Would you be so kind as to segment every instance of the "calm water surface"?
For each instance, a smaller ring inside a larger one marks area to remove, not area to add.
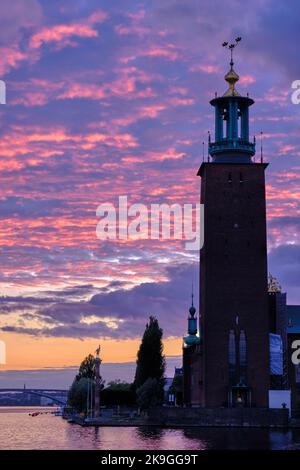
[[[112,427],[96,428],[83,428],[77,425],[71,424],[61,418],[50,415],[42,415],[35,417],[30,417],[29,412],[38,408],[0,408],[0,449],[96,449],[111,450],[118,449],[169,450],[234,449],[300,449],[300,430],[286,431],[259,429],[238,429],[204,428],[200,429],[190,428],[179,429],[141,428],[116,428]]]

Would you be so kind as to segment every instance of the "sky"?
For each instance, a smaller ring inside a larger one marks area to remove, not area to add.
[[[269,269],[278,279],[291,304],[300,303],[299,278],[300,267],[299,212],[300,186],[300,106],[291,103],[292,82],[300,78],[298,43],[300,6],[296,0],[285,3],[273,0],[229,1],[208,0],[86,1],[2,0],[0,16],[0,76],[7,86],[7,104],[0,106],[0,337],[7,345],[7,364],[0,366],[2,370],[17,370],[74,367],[101,342],[103,362],[115,363],[134,362],[139,342],[149,315],[156,315],[164,331],[165,353],[171,356],[181,356],[182,337],[186,331],[192,284],[198,299],[198,252],[186,250],[182,240],[99,240],[96,235],[98,205],[104,203],[117,204],[119,196],[126,195],[130,204],[195,204],[199,202],[200,180],[196,175],[202,159],[202,142],[207,140],[208,131],[214,132],[213,109],[209,103],[216,93],[223,94],[227,87],[223,77],[228,70],[229,55],[220,44],[242,35],[242,40],[235,52],[235,70],[241,75],[237,87],[241,94],[249,93],[256,103],[251,109],[250,132],[252,137],[263,131],[264,158],[270,163],[266,175]]]
[[[40,369],[10,370],[2,370],[0,373],[0,388],[23,388],[24,384],[28,388],[40,388],[44,389],[49,388],[68,389],[78,371],[78,366],[71,366],[67,367],[52,367]],[[107,362],[102,364],[101,369],[101,376],[107,386],[112,381],[121,380],[129,383],[133,381],[135,372],[136,363],[134,362]],[[174,377],[174,370],[181,362],[181,356],[168,356],[166,362],[166,369],[165,374],[168,379]]]

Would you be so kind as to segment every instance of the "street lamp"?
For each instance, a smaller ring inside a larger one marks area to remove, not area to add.
[[[100,366],[102,361],[100,357],[100,344],[96,351],[95,366],[95,410],[94,417],[97,418],[100,416],[100,395],[101,385]]]

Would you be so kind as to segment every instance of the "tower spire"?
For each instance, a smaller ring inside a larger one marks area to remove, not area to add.
[[[249,107],[255,102],[248,96],[242,96],[235,87],[236,84],[239,79],[239,75],[235,72],[234,68],[233,51],[242,39],[238,36],[233,43],[224,42],[222,46],[230,51],[230,69],[224,77],[229,86],[223,96],[217,96],[209,102],[215,109],[215,142],[208,142],[208,151],[212,158],[212,163],[242,163],[252,163],[251,159],[255,154],[255,144],[249,141]]]
[[[233,67],[234,63],[233,58],[233,51],[238,44],[241,40],[241,37],[237,37],[234,43],[230,43],[226,42],[223,43],[222,46],[230,50],[230,68],[229,72],[225,75],[225,79],[229,85],[228,89],[223,96],[240,96],[235,87],[236,82],[239,80],[239,75],[234,71]]]
[[[197,326],[196,309],[194,306],[194,295],[193,282],[192,282],[191,303],[191,307],[189,308],[188,327],[188,336],[183,337],[185,347],[188,347],[199,343],[200,339],[196,332],[198,331]]]
[[[193,301],[194,297],[193,288],[193,281],[192,284],[192,293],[191,294],[192,304],[191,304],[193,308],[194,306]]]
[[[238,44],[241,40],[242,39],[241,37],[237,37],[234,43],[224,42],[223,42],[222,46],[230,50],[230,55],[231,59],[230,61],[231,71],[233,68],[234,63],[233,60],[233,51]]]

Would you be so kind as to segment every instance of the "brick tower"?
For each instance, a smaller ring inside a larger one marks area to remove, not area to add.
[[[200,252],[200,346],[191,346],[199,358],[198,365],[202,377],[193,386],[199,389],[199,405],[209,407],[227,406],[232,407],[268,407],[269,373],[269,333],[268,316],[265,175],[266,163],[254,161],[255,142],[249,142],[249,107],[255,103],[251,98],[239,94],[235,86],[239,78],[233,67],[234,63],[231,56],[230,70],[224,77],[229,86],[223,96],[216,97],[209,103],[215,108],[215,139],[213,143],[209,138],[209,161],[202,163],[198,173],[201,178],[201,202],[204,206],[204,245]],[[193,355],[189,345],[185,345],[184,354]]]

